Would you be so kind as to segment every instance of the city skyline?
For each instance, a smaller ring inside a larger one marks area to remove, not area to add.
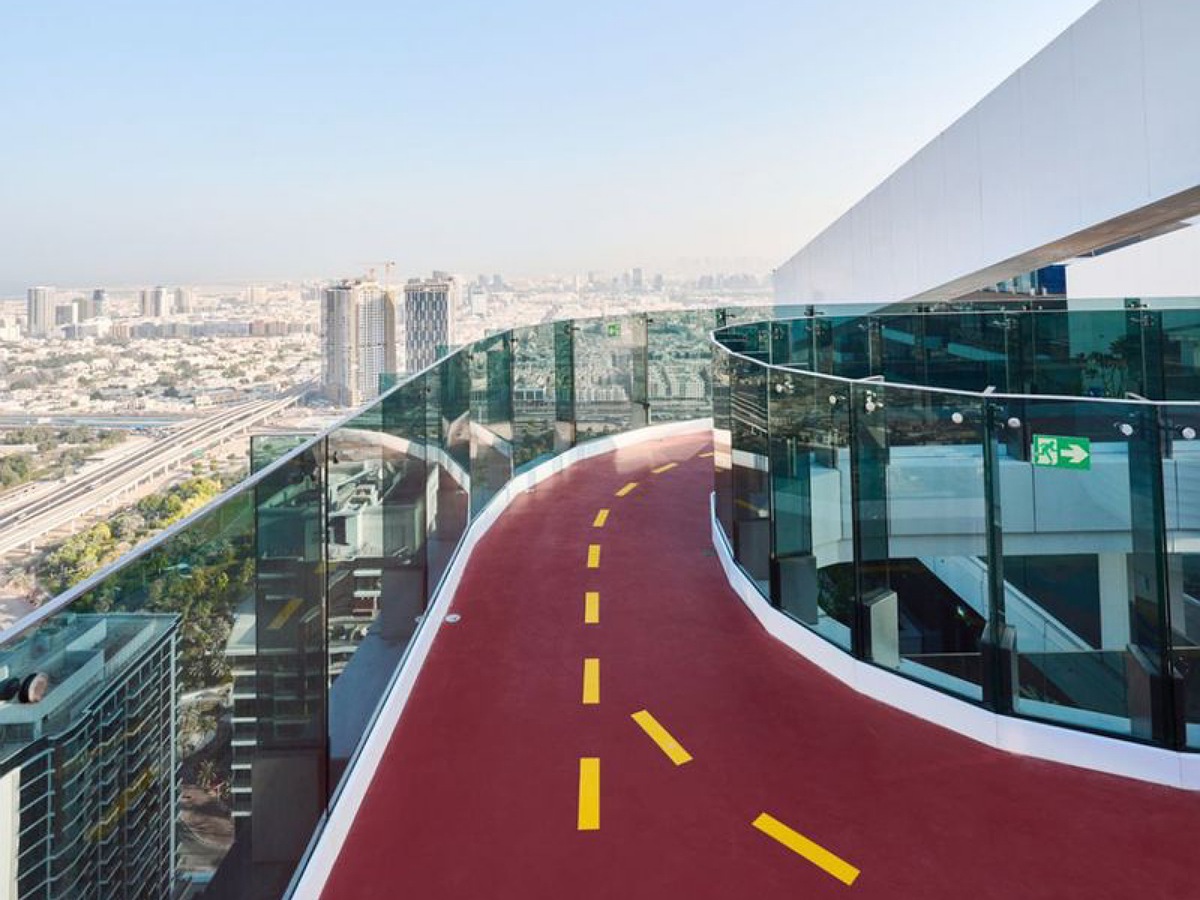
[[[831,11],[809,2],[731,9],[660,4],[575,15],[531,2],[503,10],[390,7],[361,1],[340,12],[303,5],[209,6],[202,17],[136,2],[98,12],[82,4],[1,12],[13,132],[42,136],[0,147],[0,163],[23,176],[0,185],[0,202],[22,212],[0,224],[0,294],[14,294],[35,283],[180,283],[353,274],[369,259],[398,258],[401,270],[544,272],[637,267],[670,271],[682,260],[748,257],[772,266],[1092,5],[1090,0],[1014,1],[995,8],[954,11],[926,0],[896,8],[877,2]],[[913,54],[915,40],[939,53]]]

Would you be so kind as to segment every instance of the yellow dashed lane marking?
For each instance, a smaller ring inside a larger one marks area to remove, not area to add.
[[[623,497],[627,495],[631,492],[638,486],[638,482],[630,482],[616,492],[615,496],[619,497]]]
[[[290,619],[301,605],[302,601],[296,597],[288,600],[268,625],[268,630],[278,630]]]
[[[671,462],[658,467],[651,470],[653,474],[660,474],[665,472],[677,466],[677,463]]]
[[[598,569],[600,562],[600,544],[590,544],[588,548],[587,567],[591,569]]]
[[[584,658],[583,679],[582,702],[585,705],[595,705],[600,703],[600,660],[596,658]]]
[[[600,596],[598,591],[587,591],[585,594],[585,614],[584,618],[585,624],[599,624],[599,608]]]
[[[599,812],[600,758],[580,758],[579,771],[578,830],[583,831],[599,830],[600,825]]]
[[[694,759],[671,734],[645,709],[635,713],[631,717],[671,760],[677,767]]]
[[[812,863],[847,885],[852,885],[859,875],[861,871],[840,858],[797,832],[765,812],[757,817],[752,823],[754,827]]]
[[[697,454],[698,458],[710,458],[714,456],[714,451],[708,451]]]
[[[598,511],[593,522],[593,527],[598,528],[602,528],[606,523],[610,510],[605,508]]]

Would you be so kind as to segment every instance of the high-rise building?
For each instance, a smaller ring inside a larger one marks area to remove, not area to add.
[[[94,317],[103,317],[107,315],[108,311],[108,298],[106,289],[96,289],[92,292],[91,305],[91,312]]]
[[[54,326],[56,327],[72,325],[78,322],[78,307],[73,303],[59,304],[54,307]]]
[[[192,291],[190,288],[180,287],[175,289],[174,294],[174,312],[182,314],[187,314],[192,312]]]
[[[160,318],[171,315],[173,299],[171,292],[161,286],[156,286],[152,292],[153,314],[155,317]]]
[[[396,371],[396,324],[395,305],[392,295],[375,282],[359,280],[352,282],[348,281],[326,288],[323,293],[321,309],[323,356],[323,378],[326,395],[335,403],[345,406],[355,406],[378,395],[380,375]]]
[[[27,289],[27,333],[31,336],[44,337],[53,333],[54,325],[54,288],[40,286]]]
[[[454,278],[446,273],[435,271],[430,279],[410,279],[405,286],[404,317],[406,357],[405,362],[407,371],[416,372],[432,364],[449,347],[454,310],[458,299],[458,286]],[[493,284],[501,283],[498,275],[493,278]]]
[[[174,756],[175,724],[176,615],[66,614],[31,640],[11,642],[0,655],[0,672],[8,699],[0,702],[0,822],[0,897],[46,900],[119,897],[152,899],[173,896],[175,869],[175,823],[178,795]]]
[[[157,286],[152,289],[142,289],[140,296],[141,315],[146,318],[163,318],[171,315],[173,309],[174,293],[161,286]]]
[[[489,292],[478,285],[471,285],[468,290],[467,307],[472,316],[482,317],[487,315],[489,304]]]

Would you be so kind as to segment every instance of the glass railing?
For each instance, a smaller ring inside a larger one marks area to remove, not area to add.
[[[1200,310],[1131,308],[1112,311],[1008,311],[810,316],[737,324],[716,331],[714,349],[715,511],[737,563],[766,599],[785,614],[854,656],[996,712],[1178,749],[1200,749],[1200,376]]]
[[[508,330],[460,349],[419,374],[390,384],[378,399],[319,437],[277,436],[255,440],[252,477],[217,501],[62,595],[0,637],[0,804],[16,829],[18,896],[86,897],[117,896],[233,898],[282,897],[338,790],[470,522],[512,477],[590,438],[654,423],[708,416],[712,402],[710,333],[716,328],[764,315],[760,308],[673,312],[552,323]]]
[[[0,800],[17,825],[17,896],[108,896],[134,871],[142,897],[280,898],[312,845],[470,523],[512,478],[588,439],[662,422],[714,415],[716,511],[740,565],[775,606],[846,652],[997,711],[1174,747],[1200,748],[1200,443],[1200,373],[1200,315],[1190,310],[805,316],[767,321],[762,307],[563,321],[512,329],[458,349],[421,373],[389,382],[379,398],[323,434],[258,440],[250,479],[0,634]]]

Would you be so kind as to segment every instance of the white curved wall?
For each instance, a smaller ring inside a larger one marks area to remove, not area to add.
[[[1103,0],[780,268],[775,275],[777,302],[947,299],[1200,213],[1200,69],[1194,51],[1200,37],[1200,3],[1195,0]],[[980,40],[1005,40],[1001,35],[982,35]]]

